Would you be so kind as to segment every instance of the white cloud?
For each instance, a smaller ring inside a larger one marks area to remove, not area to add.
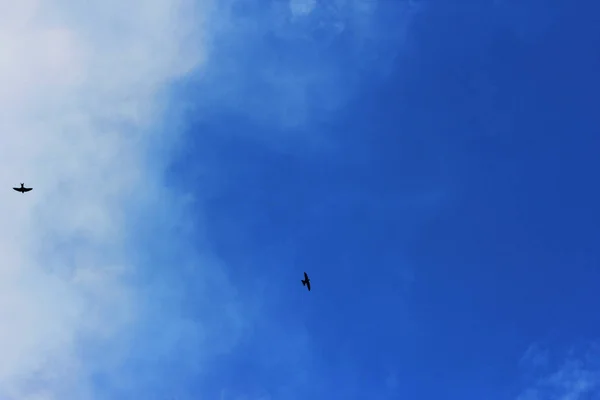
[[[152,146],[174,132],[159,132],[153,127],[162,124],[164,101],[160,93],[170,81],[201,65],[205,59],[203,35],[204,20],[211,6],[207,1],[197,8],[184,0],[149,0],[80,2],[68,0],[0,0],[0,160],[0,204],[3,216],[0,234],[0,398],[14,400],[94,399],[89,375],[94,369],[94,361],[81,355],[83,345],[107,343],[126,334],[143,312],[145,301],[130,282],[137,272],[126,244],[133,232],[126,215],[134,207],[151,207],[153,198],[165,198],[151,163],[161,163],[148,157],[161,153]],[[9,189],[22,182],[34,187],[33,191],[23,195]]]
[[[254,15],[233,17],[221,3],[244,5],[242,1],[217,2],[212,0],[109,0],[85,2],[70,0],[0,0],[0,199],[3,227],[0,231],[0,400],[91,400],[120,398],[96,391],[95,374],[110,375],[103,391],[115,390],[131,394],[137,386],[130,380],[155,381],[157,376],[128,368],[136,363],[156,365],[176,351],[187,355],[180,365],[195,371],[206,353],[225,350],[237,340],[244,325],[227,278],[215,260],[205,261],[212,266],[194,288],[204,296],[193,305],[204,313],[201,321],[170,313],[187,301],[185,293],[189,280],[140,269],[140,259],[164,259],[176,264],[169,249],[145,248],[142,255],[131,248],[136,235],[153,236],[156,232],[137,232],[131,221],[149,224],[150,215],[163,225],[181,217],[181,200],[163,191],[159,178],[170,148],[178,139],[175,132],[165,127],[166,86],[172,81],[205,64],[213,34],[218,33],[226,46],[218,52],[217,62],[203,78],[213,78],[201,106],[218,101],[220,106],[242,109],[260,120],[300,124],[314,108],[330,110],[343,106],[354,86],[356,75],[367,58],[393,60],[385,30],[379,26],[384,12],[370,1],[336,0],[320,9],[321,2],[293,0],[282,8],[275,5],[257,22]],[[265,35],[283,44],[298,44],[299,52],[291,51],[285,61],[259,59]],[[330,44],[351,27],[358,39],[344,61],[329,57]],[[9,189],[22,182],[35,188],[24,196]],[[304,50],[310,54],[304,65],[294,65]],[[188,265],[168,265],[170,270],[192,268]],[[294,13],[308,17],[291,22]],[[257,81],[263,97],[254,96]],[[398,9],[398,15],[412,15],[408,10]],[[144,338],[136,335],[147,328]]]

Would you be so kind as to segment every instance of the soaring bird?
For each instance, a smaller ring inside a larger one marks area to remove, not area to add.
[[[27,192],[32,190],[32,188],[26,188],[24,187],[24,183],[21,183],[21,187],[19,188],[12,188],[16,191],[23,193]]]

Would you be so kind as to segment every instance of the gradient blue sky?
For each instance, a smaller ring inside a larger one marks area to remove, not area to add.
[[[600,7],[576,2],[508,1],[419,2],[408,23],[394,23],[408,12],[405,1],[380,1],[364,32],[350,22],[341,34],[325,23],[328,11],[323,2],[310,14],[293,23],[273,23],[273,2],[247,2],[235,9],[236,35],[215,38],[218,49],[202,80],[184,87],[185,99],[191,103],[184,148],[167,176],[175,189],[191,191],[202,206],[196,218],[206,235],[202,240],[223,263],[241,301],[257,308],[248,314],[249,328],[237,344],[210,365],[210,374],[196,385],[206,399],[528,399],[591,399],[600,396],[600,371],[594,344],[600,333],[600,315],[598,311],[600,215],[598,181],[600,144],[598,102],[600,59]],[[304,270],[313,278],[313,291],[308,294],[299,282]],[[203,280],[200,270],[193,279]]]
[[[23,97],[0,98],[5,125],[25,136],[0,137],[6,186],[33,181],[36,196],[9,198],[6,224],[30,233],[2,231],[3,255],[1,272],[0,393],[1,400],[297,400],[481,400],[587,400],[600,398],[600,314],[597,310],[600,281],[599,137],[600,6],[589,2],[522,0],[403,1],[399,0],[244,0],[202,1],[172,18],[171,0],[134,3],[98,2],[94,13],[58,2],[44,9],[48,27],[61,21],[74,28],[73,40],[66,31],[38,32],[65,55],[63,67],[52,57],[47,75],[36,72],[37,58],[27,56],[8,83],[47,79],[55,86],[22,83],[43,91],[5,90]],[[37,26],[30,7],[14,6],[15,16]],[[312,277],[310,294],[300,282],[304,270]],[[40,55],[48,45],[24,35],[23,44],[39,43]],[[23,30],[17,21],[5,35],[14,37]]]

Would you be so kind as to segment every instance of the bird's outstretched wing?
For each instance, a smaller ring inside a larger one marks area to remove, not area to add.
[[[23,188],[23,191],[26,192],[30,191],[33,189],[31,188]]]
[[[309,279],[307,274],[305,271],[304,274],[305,280],[308,280]]]
[[[13,190],[20,192],[21,190],[22,189],[13,187]]]
[[[307,288],[309,292],[311,289],[311,285],[309,280],[307,283]]]

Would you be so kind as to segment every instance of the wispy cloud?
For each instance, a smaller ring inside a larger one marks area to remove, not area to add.
[[[520,361],[520,364],[523,369],[530,370],[532,369],[537,370],[541,368],[547,368],[550,362],[549,357],[549,351],[541,346],[539,343],[533,343],[526,351]]]
[[[522,361],[536,367],[540,366],[538,362],[540,354],[544,355],[542,367],[548,367],[547,372],[538,372],[527,387],[517,398],[517,400],[581,400],[600,395],[600,365],[597,360],[598,348],[593,345],[588,347],[583,351],[577,351],[573,350],[558,364],[553,369],[548,363],[548,351],[535,348],[528,350]]]
[[[412,18],[420,7],[410,2],[398,2],[363,0],[293,0],[264,2],[227,0],[219,3],[218,16],[211,24],[218,34],[212,43],[211,64],[199,85],[203,112],[216,108],[220,110],[224,107],[261,123],[275,124],[289,128],[301,126],[316,115],[336,110],[344,106],[355,93],[364,73],[371,75],[388,75],[404,41]]]

